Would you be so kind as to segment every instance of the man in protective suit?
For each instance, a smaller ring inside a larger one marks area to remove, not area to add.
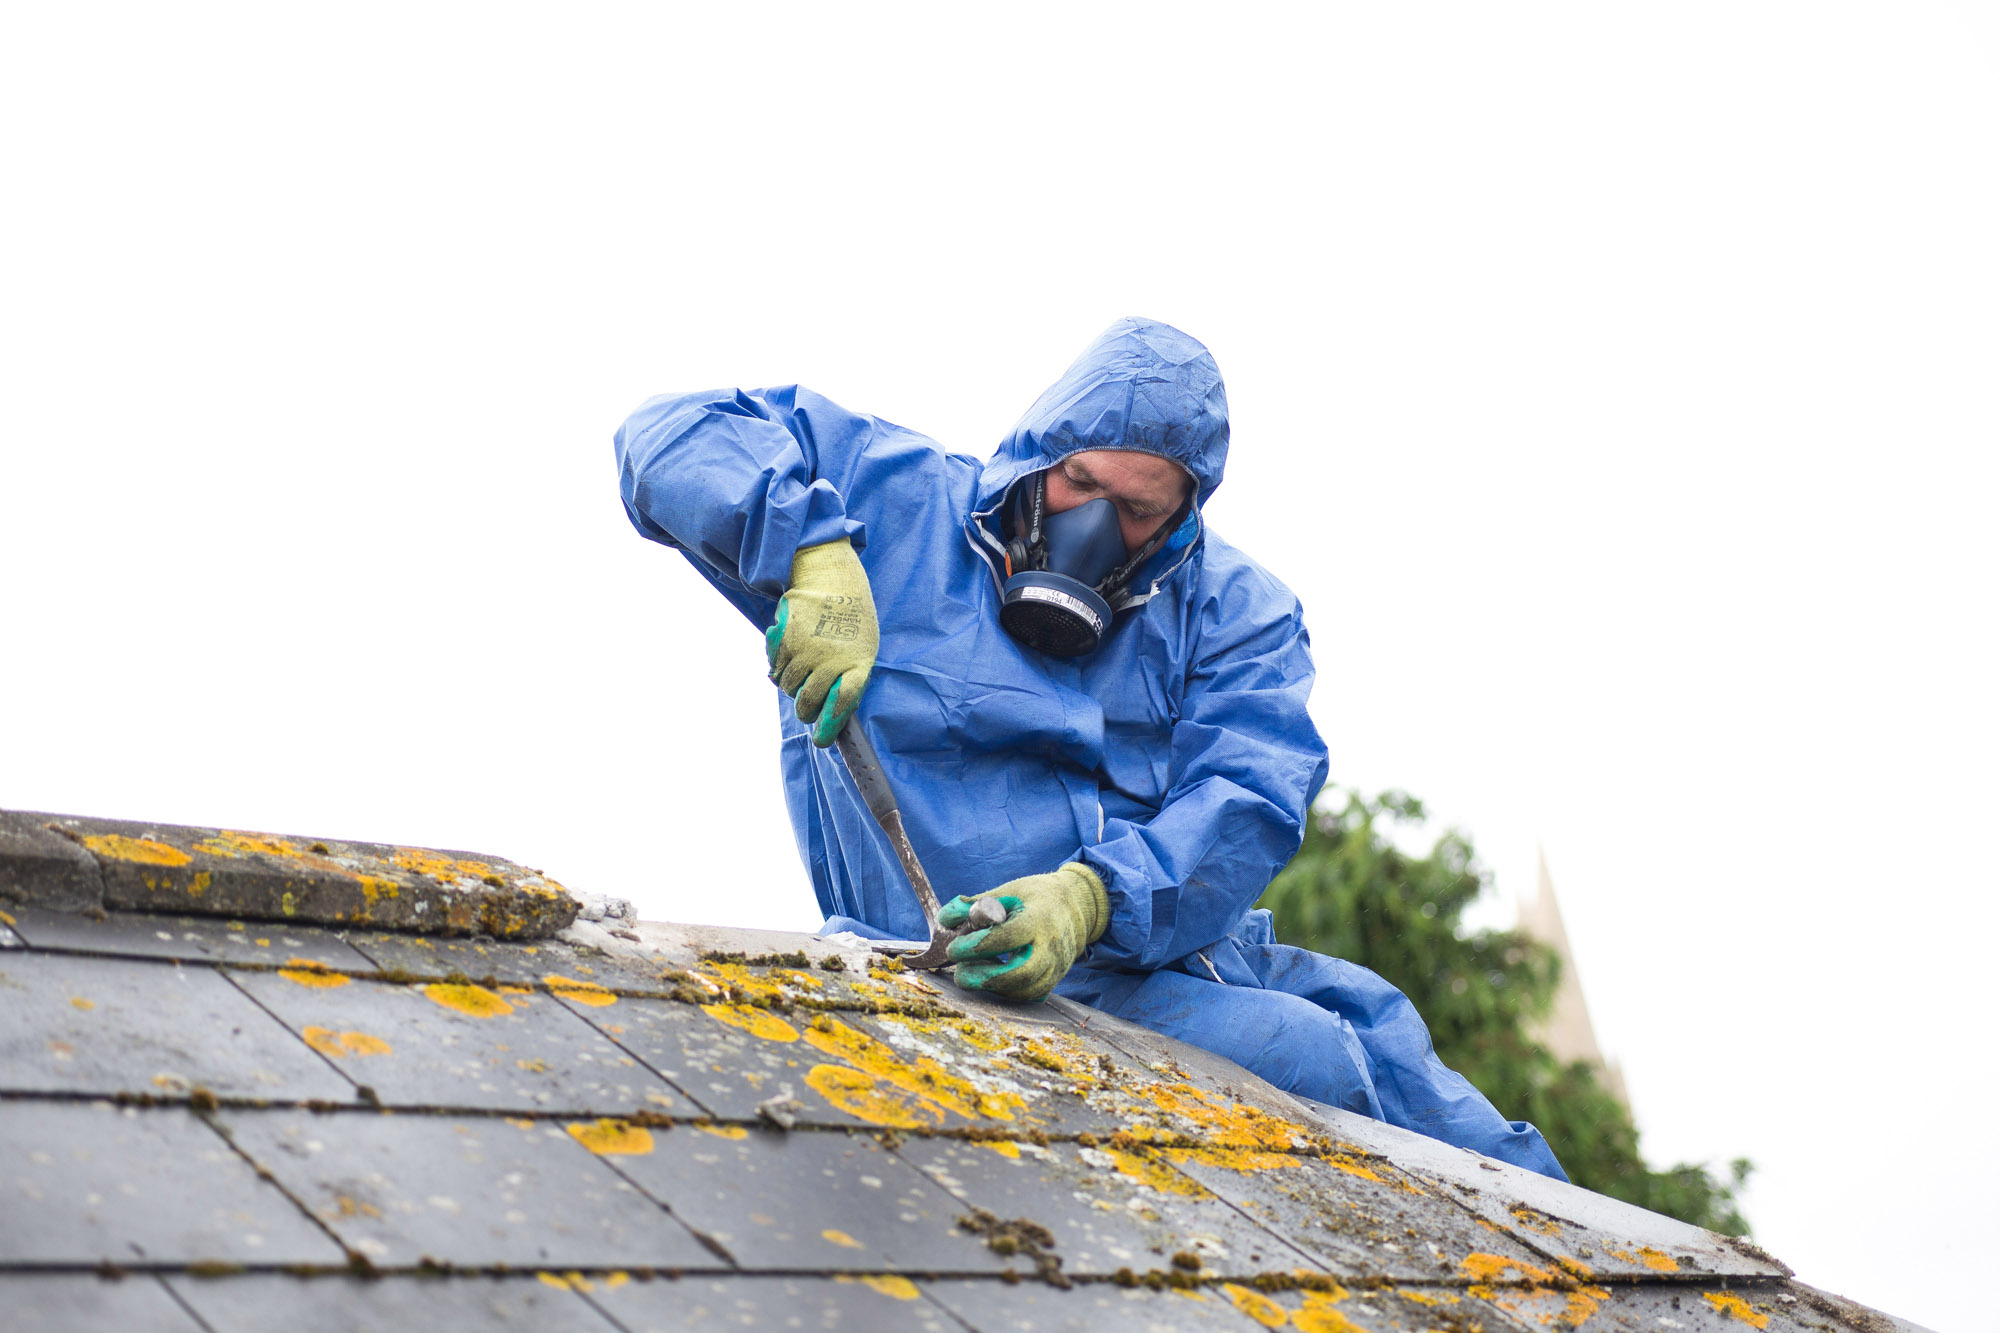
[[[1365,968],[1274,942],[1270,914],[1251,906],[1300,845],[1309,804],[1327,778],[1327,753],[1305,707],[1314,675],[1300,603],[1279,581],[1203,525],[1202,508],[1221,482],[1229,435],[1223,380],[1204,345],[1160,322],[1128,317],[1112,326],[1045,392],[984,464],[886,420],[854,413],[800,386],[662,396],[645,403],[615,436],[623,501],[641,534],[677,549],[765,635],[773,678],[790,698],[780,701],[782,767],[790,818],[828,926],[883,939],[928,934],[909,882],[831,743],[861,705],[912,842],[943,898],[942,923],[966,925],[972,898],[998,897],[1007,919],[953,942],[958,985],[1026,1002],[1055,992],[1223,1055],[1283,1088],[1564,1179],[1540,1133],[1508,1120],[1433,1053],[1425,1025],[1402,993]]]

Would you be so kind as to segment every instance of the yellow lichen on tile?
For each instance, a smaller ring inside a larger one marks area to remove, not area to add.
[[[844,1231],[830,1228],[821,1231],[820,1235],[822,1239],[841,1247],[858,1249],[863,1248],[863,1244]]]
[[[362,1057],[394,1053],[390,1043],[378,1037],[359,1031],[336,1031],[324,1027],[308,1025],[300,1032],[304,1041],[315,1050],[331,1058]]]
[[[1337,1288],[1331,1292],[1309,1291],[1302,1293],[1301,1306],[1291,1314],[1291,1323],[1303,1333],[1365,1333],[1334,1307],[1348,1296],[1346,1290]]]
[[[1050,1032],[1035,1034],[1016,1028],[1016,1038],[1026,1062],[1036,1067],[1077,1080],[1094,1082],[1100,1072],[1096,1055],[1080,1041],[1067,1033]]]
[[[211,886],[213,877],[211,872],[205,870],[194,873],[188,889],[191,896],[199,897]]]
[[[1141,1184],[1163,1192],[1194,1198],[1210,1198],[1210,1191],[1192,1178],[1144,1154],[1110,1148],[1109,1154],[1121,1174]]]
[[[1162,1112],[1195,1123],[1210,1146],[1285,1151],[1306,1134],[1304,1125],[1265,1113],[1255,1107],[1208,1094],[1187,1083],[1148,1085],[1142,1094]]]
[[[370,905],[384,898],[396,898],[400,896],[400,886],[392,879],[355,872],[354,877],[359,883],[365,899]]]
[[[449,882],[468,877],[477,879],[493,873],[493,869],[488,863],[467,859],[457,859],[429,849],[397,847],[390,854],[390,861],[400,868],[441,881]]]
[[[935,1102],[908,1093],[871,1075],[845,1066],[823,1064],[812,1067],[803,1081],[831,1105],[867,1123],[883,1127],[908,1129],[931,1128],[943,1125],[947,1112]]]
[[[850,1279],[844,1275],[835,1278],[839,1282],[855,1281],[891,1298],[904,1301],[918,1300],[922,1294],[914,1283],[908,1279],[897,1275],[878,1275],[859,1275]]]
[[[1567,1293],[1565,1309],[1556,1316],[1557,1321],[1567,1327],[1578,1328],[1594,1315],[1603,1301],[1609,1298],[1610,1292],[1606,1288],[1586,1285]]]
[[[969,1081],[951,1073],[929,1055],[907,1059],[885,1043],[836,1019],[816,1020],[804,1035],[807,1043],[875,1077],[936,1105],[942,1110],[970,1119],[978,1116],[1011,1122],[1026,1103],[1017,1093],[985,1093]]]
[[[630,1274],[622,1270],[617,1270],[606,1274],[602,1280],[604,1286],[608,1289],[616,1289],[625,1285],[630,1281]]]
[[[737,1141],[746,1139],[749,1132],[747,1128],[737,1125],[700,1124],[695,1127],[702,1132],[723,1139]]]
[[[976,1140],[978,1145],[1010,1159],[1017,1160],[1021,1157],[1021,1151],[1019,1145],[1013,1142],[1004,1140]]]
[[[1561,1222],[1525,1207],[1516,1207],[1510,1211],[1510,1215],[1522,1226],[1544,1235],[1555,1236],[1561,1233]]]
[[[485,1019],[500,1016],[514,1012],[514,1005],[491,990],[477,984],[447,983],[429,983],[421,988],[423,993],[436,1004],[468,1016]]]
[[[191,854],[161,842],[119,834],[104,834],[83,837],[84,845],[96,854],[117,860],[142,864],[175,867],[189,864],[192,859]]]
[[[1274,1329],[1283,1327],[1288,1321],[1287,1311],[1281,1305],[1255,1290],[1232,1283],[1223,1284],[1222,1291],[1239,1311],[1264,1327]]]
[[[724,990],[734,988],[750,999],[767,1001],[782,996],[785,988],[782,981],[754,973],[744,964],[704,959],[695,975],[705,981],[719,982]]]
[[[748,1032],[765,1040],[782,1043],[799,1041],[799,1033],[790,1023],[768,1010],[749,1005],[717,1003],[701,1006],[702,1012],[719,1022]]]
[[[285,839],[250,833],[225,830],[197,845],[197,849],[212,854],[230,857],[239,856],[245,853],[257,853],[280,858],[304,860],[310,855]]]
[[[302,958],[292,958],[278,971],[279,975],[296,984],[310,988],[329,989],[336,988],[350,984],[351,978],[331,971],[325,964]]]
[[[96,1007],[95,1002],[85,997],[75,996],[70,999],[70,1004],[75,1008],[81,1011],[90,1011]]]
[[[645,1155],[653,1152],[654,1142],[650,1129],[617,1119],[601,1118],[591,1122],[571,1123],[566,1126],[567,1132],[581,1144],[597,1155]]]
[[[541,978],[554,994],[562,998],[593,1007],[607,1007],[617,1003],[618,997],[609,989],[594,982],[575,979],[559,974],[548,974]]]
[[[1304,1165],[1304,1160],[1291,1154],[1236,1148],[1169,1148],[1163,1150],[1168,1158],[1176,1164],[1190,1162],[1226,1168],[1242,1173],[1257,1171],[1298,1168]]]
[[[1769,1316],[1758,1312],[1740,1297],[1729,1292],[1702,1292],[1703,1296],[1717,1311],[1760,1330],[1766,1328],[1770,1321]]]
[[[950,1036],[962,1040],[983,1053],[994,1054],[1014,1044],[1014,1038],[993,1025],[977,1019],[961,1017],[921,1017],[905,1013],[885,1012],[875,1016],[879,1022],[927,1036]]]
[[[1507,1281],[1506,1273],[1511,1270],[1524,1279],[1536,1282],[1550,1282],[1553,1275],[1547,1270],[1503,1256],[1475,1251],[1460,1261],[1460,1268],[1465,1276],[1475,1282]]]
[[[557,1273],[545,1271],[537,1273],[538,1279],[545,1284],[563,1290],[585,1293],[595,1290],[594,1284],[579,1271],[572,1270],[566,1273]]]
[[[1641,1247],[1638,1253],[1639,1261],[1651,1270],[1664,1273],[1672,1273],[1680,1270],[1679,1262],[1664,1252],[1652,1247]]]

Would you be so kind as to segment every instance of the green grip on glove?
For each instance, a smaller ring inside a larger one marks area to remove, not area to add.
[[[1052,873],[1022,877],[973,898],[955,897],[939,909],[939,926],[956,930],[968,925],[973,901],[996,898],[1008,909],[1007,919],[999,925],[965,934],[948,945],[948,956],[958,963],[954,975],[958,986],[1028,1003],[1045,998],[1090,944],[1102,936],[1110,920],[1110,900],[1101,878],[1087,866],[1072,861]],[[1003,963],[995,956],[1010,955]]]
[[[775,623],[767,630],[766,645],[771,679],[796,700],[797,717],[813,726],[812,739],[817,746],[829,746],[855,712],[866,689],[879,646],[879,629],[867,575],[850,541],[846,537],[795,551],[790,586],[778,605]]]

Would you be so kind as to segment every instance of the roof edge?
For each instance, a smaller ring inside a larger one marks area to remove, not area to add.
[[[0,811],[0,899],[70,913],[114,910],[205,915],[522,940],[548,938],[571,926],[582,906],[563,885],[535,870],[486,854],[204,827],[146,823],[36,812]]]

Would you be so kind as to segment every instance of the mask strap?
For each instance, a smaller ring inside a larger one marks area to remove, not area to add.
[[[1036,473],[1035,483],[1028,498],[1028,519],[1026,541],[1029,568],[1038,569],[1045,563],[1045,554],[1042,525],[1046,491],[1046,471]]]
[[[1095,590],[1109,602],[1119,592],[1135,570],[1160,549],[1163,544],[1192,513],[1193,497],[1191,493],[1189,498],[1161,524],[1139,551],[1100,582]]]

